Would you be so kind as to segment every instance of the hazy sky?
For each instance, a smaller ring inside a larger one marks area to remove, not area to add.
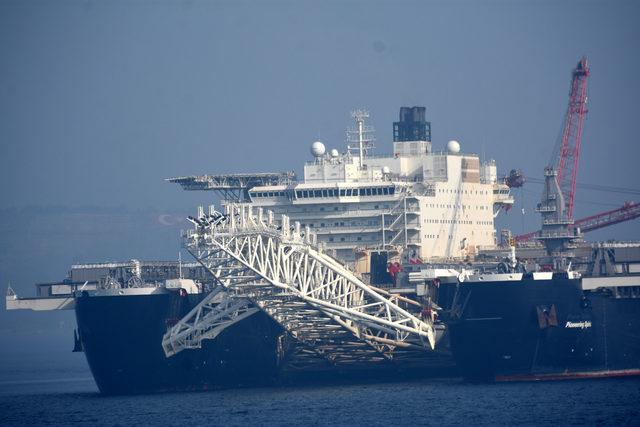
[[[183,193],[162,178],[199,173],[300,170],[311,142],[319,137],[328,147],[344,147],[344,129],[350,122],[349,111],[356,107],[369,108],[377,132],[378,152],[390,152],[393,122],[401,105],[424,105],[432,122],[434,147],[442,147],[448,139],[459,139],[463,149],[497,159],[500,172],[519,167],[528,175],[540,178],[558,135],[566,105],[571,70],[582,54],[587,56],[593,69],[589,87],[589,112],[584,137],[579,182],[637,188],[640,176],[636,123],[640,93],[636,75],[640,66],[640,3],[631,1],[474,1],[470,2],[386,1],[275,1],[15,1],[1,0],[0,7],[0,186],[3,207],[92,205],[189,209],[208,195]],[[618,205],[633,196],[591,192],[579,191],[575,214],[579,217]],[[530,209],[539,198],[541,186],[532,184],[524,188],[527,228],[535,227],[540,220]],[[598,237],[640,238],[638,223],[615,227]],[[510,224],[519,232],[522,226],[521,210],[515,210],[498,225]]]
[[[501,172],[520,167],[529,175],[540,178],[561,127],[569,87],[570,71],[582,54],[590,59],[589,112],[584,138],[579,177],[580,182],[637,188],[640,175],[636,123],[640,93],[636,78],[640,63],[640,8],[638,2],[582,1],[393,2],[373,1],[313,2],[163,1],[0,1],[0,188],[3,206],[56,205],[137,206],[170,207],[189,206],[206,195],[186,195],[162,179],[171,176],[199,173],[300,170],[311,141],[319,137],[327,146],[342,148],[351,108],[368,107],[377,130],[378,152],[389,152],[393,123],[401,105],[424,105],[432,122],[434,147],[442,147],[449,138],[460,139],[463,149],[496,158]],[[577,217],[609,208],[631,196],[578,192]],[[541,187],[533,184],[525,188],[525,209],[537,201]],[[639,226],[616,227],[627,231],[617,236],[640,238]],[[530,211],[532,227],[539,219]]]

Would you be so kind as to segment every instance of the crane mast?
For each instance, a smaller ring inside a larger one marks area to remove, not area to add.
[[[580,149],[584,122],[587,111],[587,83],[590,72],[586,57],[582,57],[573,71],[568,105],[566,113],[560,149],[556,167],[558,183],[565,200],[566,218],[573,218],[573,214]]]
[[[587,232],[640,217],[640,203],[627,202],[620,208],[593,215],[573,221],[573,212],[581,142],[584,123],[587,111],[587,83],[590,72],[586,57],[582,57],[573,71],[568,105],[561,139],[557,153],[555,165],[545,168],[545,187],[542,201],[536,209],[543,217],[542,231],[532,232],[516,236],[514,240],[521,243],[535,239],[542,240],[549,251],[559,253],[571,247],[571,241],[579,236],[575,231]],[[524,181],[518,171],[512,170],[510,175],[505,179],[511,187],[520,187]]]

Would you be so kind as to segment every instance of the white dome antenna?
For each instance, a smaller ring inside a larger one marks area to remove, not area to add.
[[[336,158],[340,155],[338,150],[334,148],[332,149],[331,149],[329,153],[332,158]]]
[[[456,154],[460,152],[460,144],[458,141],[454,140],[450,140],[447,144],[447,149],[450,154]]]
[[[310,151],[313,156],[317,158],[323,157],[326,151],[325,145],[321,142],[320,141],[316,141],[311,144]]]

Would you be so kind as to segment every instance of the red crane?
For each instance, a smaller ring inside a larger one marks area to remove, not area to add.
[[[573,219],[573,213],[576,189],[576,182],[583,128],[587,110],[587,83],[590,72],[587,59],[582,57],[572,72],[572,76],[568,107],[566,112],[564,126],[555,168],[557,172],[557,178],[565,203],[566,218]],[[640,203],[626,202],[622,207],[593,215],[575,221],[572,227],[579,227],[583,233],[640,217]],[[514,183],[513,187],[520,187],[524,182],[522,174],[514,170],[506,180],[507,185]],[[516,236],[515,241],[524,242],[534,239],[538,231]]]
[[[556,167],[558,183],[565,200],[566,216],[573,219],[573,211],[581,141],[584,123],[587,111],[587,83],[590,72],[586,58],[582,57],[573,71],[568,105],[566,113],[559,154]]]
[[[627,202],[620,208],[600,213],[583,218],[574,222],[574,226],[579,227],[582,232],[586,232],[591,231],[622,222],[634,219],[640,217],[640,203]]]
[[[620,208],[592,215],[575,221],[574,223],[574,227],[579,227],[582,232],[587,232],[606,227],[615,224],[634,219],[640,217],[640,203],[630,202],[625,202],[625,204]],[[538,232],[537,231],[516,236],[515,239],[518,242],[524,242],[529,241],[535,238]]]

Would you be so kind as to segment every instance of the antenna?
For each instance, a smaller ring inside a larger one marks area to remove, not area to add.
[[[369,150],[373,149],[375,138],[373,137],[374,127],[364,125],[364,120],[370,117],[368,110],[359,109],[352,111],[351,116],[355,119],[356,127],[347,130],[347,147],[348,151],[357,149],[359,154],[359,165],[360,169],[364,169],[364,160]]]
[[[179,266],[178,264],[179,270],[179,279],[181,279],[183,278],[182,273],[182,263],[181,256],[181,252],[180,250],[178,256],[178,260]]]

